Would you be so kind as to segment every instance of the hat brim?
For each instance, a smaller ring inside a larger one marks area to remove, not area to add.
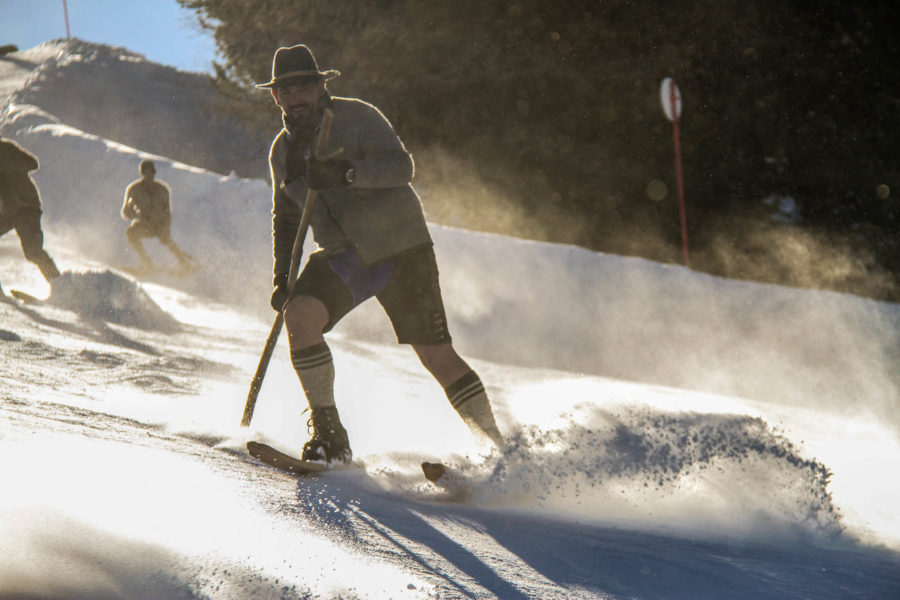
[[[313,70],[295,71],[282,74],[274,78],[269,82],[255,85],[256,88],[274,88],[293,80],[309,78],[321,78],[327,81],[341,75],[340,71],[336,70],[319,71]]]

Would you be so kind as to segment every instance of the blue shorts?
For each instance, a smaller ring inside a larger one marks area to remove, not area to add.
[[[329,331],[352,309],[373,296],[380,302],[391,321],[399,343],[419,345],[432,345],[450,343],[451,339],[439,285],[437,267],[432,245],[423,245],[405,251],[389,259],[370,265],[365,265],[352,248],[335,255],[327,256],[322,252],[312,254],[293,288],[291,297],[310,296],[319,300],[328,308],[329,320],[324,331]]]

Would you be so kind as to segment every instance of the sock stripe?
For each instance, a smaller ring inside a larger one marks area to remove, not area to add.
[[[503,439],[497,427],[484,385],[476,373],[470,370],[456,381],[445,387],[446,394],[452,406],[459,414],[472,431],[491,440],[498,447],[503,444]]]
[[[473,398],[485,392],[483,384],[478,376],[475,372],[470,370],[456,381],[445,388],[445,392],[453,407],[457,409],[462,405]]]
[[[473,383],[480,382],[478,375],[474,371],[470,370],[454,382],[445,387],[445,392],[448,397],[453,397],[461,390],[468,387]]]
[[[458,408],[468,401],[485,392],[483,385],[480,381],[476,381],[459,390],[449,398],[452,406]]]
[[[293,365],[296,370],[303,370],[312,369],[326,365],[332,362],[332,356],[329,348],[325,343],[308,348],[291,352],[291,360]]]
[[[333,361],[330,353],[302,359],[293,358],[292,363],[295,369],[304,370],[310,369],[326,365]]]

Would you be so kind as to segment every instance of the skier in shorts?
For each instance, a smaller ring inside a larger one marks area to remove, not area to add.
[[[38,169],[39,165],[38,159],[12,140],[0,139],[0,237],[14,228],[18,235],[25,258],[37,266],[48,283],[61,275],[54,261],[43,248],[44,236],[41,224],[42,213],[40,195],[29,173]]]
[[[151,272],[154,268],[149,256],[143,246],[142,239],[156,237],[166,246],[179,262],[182,272],[189,272],[193,267],[190,256],[181,250],[171,237],[171,223],[170,188],[165,182],[155,179],[156,171],[154,162],[150,160],[142,160],[139,166],[141,178],[130,183],[126,189],[121,214],[124,219],[131,221],[125,232],[127,240],[137,253],[141,262],[139,270],[143,272]]]
[[[311,409],[311,438],[303,447],[301,459],[337,464],[351,462],[352,454],[347,433],[341,422],[334,400],[334,364],[324,336],[343,316],[368,298],[377,297],[391,320],[399,343],[410,344],[427,370],[436,378],[453,406],[473,432],[501,446],[502,440],[482,381],[453,348],[439,286],[433,245],[419,198],[411,185],[414,169],[412,158],[384,115],[376,107],[357,99],[330,96],[325,82],[341,73],[334,70],[320,71],[312,52],[304,45],[278,48],[273,60],[271,81],[256,86],[269,89],[283,114],[283,128],[272,143],[269,160],[274,193],[273,216],[274,289],[271,300],[274,310],[283,312],[292,362]],[[288,278],[291,256],[308,188],[319,192],[310,223],[319,250],[312,254],[289,294]],[[318,161],[311,156],[325,108],[333,110],[333,120],[323,156],[342,148],[340,156]]]

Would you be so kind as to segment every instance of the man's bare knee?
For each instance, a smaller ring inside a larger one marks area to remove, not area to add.
[[[471,369],[468,365],[456,352],[451,344],[441,344],[437,345],[412,345],[423,365],[438,381],[441,385],[446,386],[455,381]]]
[[[292,348],[303,348],[322,342],[322,335],[329,319],[328,311],[325,305],[318,299],[308,296],[298,296],[287,303],[284,309],[284,318],[289,337],[289,341]]]

